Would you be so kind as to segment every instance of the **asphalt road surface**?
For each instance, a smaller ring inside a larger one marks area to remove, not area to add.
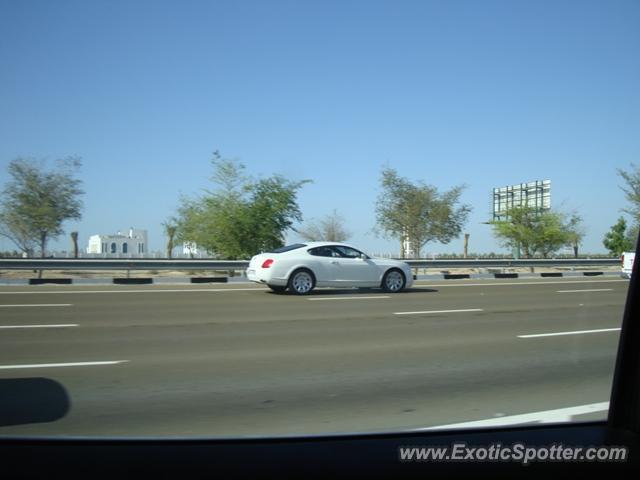
[[[525,423],[605,418],[628,281],[603,277],[596,279],[477,280],[420,282],[405,293],[386,294],[379,290],[318,290],[307,296],[279,295],[250,284],[215,286],[0,286],[0,436],[250,436],[410,430],[470,422]]]

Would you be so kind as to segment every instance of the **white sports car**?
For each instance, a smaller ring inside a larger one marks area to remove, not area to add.
[[[397,260],[373,258],[351,246],[345,244],[332,242],[311,242],[294,244],[254,256],[251,260],[246,273],[249,280],[268,285],[274,292],[283,292],[288,289],[293,293],[301,295],[310,293],[315,287],[380,287],[389,292],[398,292],[413,285],[413,276],[408,264]]]

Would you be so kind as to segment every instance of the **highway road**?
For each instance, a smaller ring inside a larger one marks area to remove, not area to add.
[[[307,296],[279,295],[250,284],[199,286],[0,286],[0,436],[60,435],[65,436],[250,436],[412,430],[479,421],[483,424],[595,419],[605,418],[628,282],[613,276],[589,279],[563,278],[541,279],[420,281],[407,292],[393,295],[377,290],[318,290]]]

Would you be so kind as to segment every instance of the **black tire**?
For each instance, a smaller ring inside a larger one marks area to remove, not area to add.
[[[283,293],[286,291],[287,287],[288,286],[269,285],[267,285],[273,292],[278,293]]]
[[[382,289],[386,292],[392,293],[396,293],[401,291],[405,288],[406,284],[406,279],[405,275],[400,269],[393,268],[388,270],[383,277],[381,284]]]
[[[290,292],[299,295],[305,295],[310,293],[314,289],[316,281],[314,274],[309,270],[305,268],[296,269],[290,276],[287,285]]]

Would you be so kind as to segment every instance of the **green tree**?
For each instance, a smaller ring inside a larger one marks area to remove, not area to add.
[[[570,218],[567,226],[568,232],[568,245],[573,249],[575,258],[578,258],[579,248],[585,235],[585,231],[582,223],[582,219],[578,214],[573,214]]]
[[[493,227],[494,236],[500,240],[502,245],[509,248],[521,250],[524,257],[529,258],[536,253],[536,244],[537,216],[535,208],[529,207],[512,207],[508,213],[508,220],[500,220],[489,222]]]
[[[302,222],[302,214],[297,203],[297,192],[307,181],[295,182],[278,175],[257,181],[248,186],[248,191],[250,195],[250,201],[246,208],[249,230],[247,251],[253,253],[273,249],[284,245],[284,233],[293,226],[294,221]]]
[[[612,226],[610,231],[606,233],[602,243],[610,252],[614,256],[620,256],[622,252],[629,251],[634,249],[634,242],[626,235],[627,223],[623,217],[620,217],[615,225]]]
[[[167,244],[166,251],[168,259],[171,259],[174,247],[174,241],[176,234],[177,226],[174,221],[170,221],[163,223],[164,230],[167,236]]]
[[[82,203],[79,196],[84,193],[81,189],[81,180],[74,177],[75,170],[80,169],[81,163],[78,158],[69,157],[58,161],[56,169],[46,170],[42,162],[20,158],[12,161],[7,168],[11,179],[5,186],[0,204],[0,234],[10,239],[16,246],[29,255],[33,255],[35,248],[39,246],[41,258],[45,256],[46,248],[48,241],[56,238],[63,233],[63,223],[68,220],[77,220],[81,218]]]
[[[73,254],[74,258],[78,258],[78,232],[73,230],[70,234],[72,241]]]
[[[626,184],[622,189],[625,193],[625,195],[630,204],[629,208],[623,209],[624,212],[629,214],[633,217],[633,221],[628,230],[627,235],[627,239],[635,247],[638,238],[638,234],[640,227],[640,167],[632,163],[630,171],[625,171],[621,169],[617,170],[618,175],[622,177]]]
[[[627,199],[631,204],[629,208],[622,210],[626,213],[630,214],[633,217],[635,225],[640,224],[640,168],[632,163],[630,171],[625,171],[621,169],[616,170],[618,174],[625,182],[627,186],[621,187],[624,192]]]
[[[541,212],[532,207],[518,206],[510,209],[507,213],[508,219],[489,222],[493,227],[494,236],[500,240],[503,246],[515,249],[520,249],[525,258],[530,258],[539,253],[545,258],[563,246],[569,244],[574,240],[578,240],[580,219],[574,215],[569,221],[565,221],[564,217],[561,213],[549,211]]]
[[[635,251],[637,242],[640,230],[640,224],[635,224],[635,225],[631,227],[627,230],[627,234],[626,236],[628,240],[632,246],[631,250]]]
[[[544,212],[538,216],[538,229],[536,233],[534,245],[543,258],[547,258],[553,253],[562,247],[570,243],[570,229],[568,225],[563,222],[563,216],[555,212]]]
[[[245,174],[245,166],[236,161],[224,159],[216,152],[213,159],[214,173],[210,180],[219,188],[213,191],[206,191],[201,197],[193,199],[183,199],[176,218],[176,237],[178,241],[194,241],[198,246],[227,259],[249,258],[259,252],[276,248],[283,245],[285,232],[290,229],[295,221],[301,221],[302,217],[297,201],[297,192],[307,181],[291,181],[277,174],[264,179],[254,180]]]
[[[192,242],[196,244],[206,238],[208,225],[203,221],[205,220],[203,204],[204,199],[191,199],[182,195],[180,202],[180,206],[175,217],[176,232],[173,240],[177,243],[181,243]]]
[[[384,232],[385,236],[399,239],[401,243],[401,257],[405,256],[404,241],[409,241],[414,251],[414,256],[419,258],[421,249],[429,242],[436,241],[446,244],[459,236],[471,210],[469,205],[458,205],[464,186],[457,186],[448,191],[441,193],[433,186],[427,185],[421,182],[413,183],[407,179],[399,176],[395,169],[387,168],[382,169],[381,182],[382,190],[378,197],[376,204],[376,213],[377,227]]]
[[[344,227],[344,218],[338,214],[335,209],[331,214],[327,215],[318,221],[312,220],[302,228],[297,230],[298,234],[305,240],[310,241],[319,241],[344,242],[349,238],[350,234]]]

